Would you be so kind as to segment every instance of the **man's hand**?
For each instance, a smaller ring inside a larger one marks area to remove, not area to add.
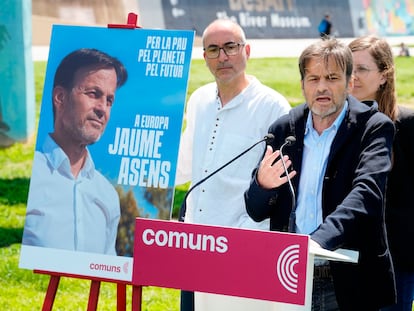
[[[260,186],[266,189],[276,188],[288,182],[288,179],[285,173],[279,150],[273,152],[272,146],[267,146],[266,152],[264,157],[261,162],[257,174],[257,180]],[[288,156],[284,155],[284,160],[287,168],[289,168],[292,164]],[[289,174],[289,178],[293,178],[296,174],[296,171],[290,171]]]

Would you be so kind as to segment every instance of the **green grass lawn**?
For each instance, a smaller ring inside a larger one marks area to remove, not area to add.
[[[0,150],[0,257],[2,258],[0,266],[0,287],[2,291],[0,298],[0,305],[2,310],[40,310],[43,302],[49,279],[47,275],[36,274],[31,271],[18,268],[20,245],[24,222],[26,203],[34,148],[35,134],[28,142],[16,144],[9,148]],[[262,82],[284,94],[291,104],[295,106],[303,101],[300,88],[297,60],[293,58],[266,58],[264,59],[250,59],[248,66],[248,72],[258,77]],[[85,280],[62,278],[58,291],[55,303],[54,310],[86,310],[90,283]],[[143,291],[143,301],[142,310],[160,311],[179,310],[179,290],[147,287]],[[411,58],[396,58],[397,72],[397,86],[399,103],[414,107],[414,94],[412,87],[414,64]],[[194,60],[191,67],[189,87],[189,93],[201,85],[213,80],[203,60]],[[109,283],[102,283],[98,310],[116,310],[116,285]],[[46,66],[46,62],[35,62],[36,118],[38,119]],[[176,213],[185,193],[187,185],[176,188],[174,204],[174,209]],[[132,296],[128,288],[128,300]]]

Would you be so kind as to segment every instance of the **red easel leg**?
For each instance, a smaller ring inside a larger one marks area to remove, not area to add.
[[[126,311],[126,284],[117,283],[117,311]]]
[[[91,283],[90,291],[89,295],[88,306],[87,310],[90,311],[96,311],[97,309],[99,294],[101,281],[92,280]]]
[[[142,295],[142,286],[132,286],[132,311],[141,311]]]
[[[60,276],[52,275],[51,274],[47,291],[43,305],[42,310],[43,311],[51,311],[53,307],[53,305],[57,291],[58,286],[60,281]]]

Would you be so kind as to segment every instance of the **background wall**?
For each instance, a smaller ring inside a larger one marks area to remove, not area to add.
[[[138,13],[138,4],[137,0],[32,0],[32,17],[33,45],[49,45],[52,24],[105,26],[111,23],[126,23],[128,12]]]
[[[31,57],[31,33],[26,30],[31,28],[31,13],[32,9],[30,1],[20,0],[2,0],[0,8],[0,148],[5,147],[9,147],[17,141],[27,141],[32,135],[34,131],[35,115],[35,103],[33,69],[33,63]]]
[[[322,17],[326,12],[330,12],[333,25],[333,33],[340,37],[353,37],[371,33],[375,33],[384,36],[414,36],[414,0],[206,0],[32,0],[33,12],[33,45],[47,45],[49,40],[51,25],[55,23],[77,25],[92,25],[105,26],[109,23],[126,23],[128,11],[138,13],[140,25],[146,28],[177,29],[194,29],[198,37],[210,21],[216,18],[230,18],[235,20],[243,26],[249,39],[318,38],[317,26]]]

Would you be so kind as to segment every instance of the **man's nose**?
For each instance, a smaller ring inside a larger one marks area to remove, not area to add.
[[[219,60],[227,60],[228,58],[228,56],[223,48],[220,48],[219,51],[219,57],[218,55]]]
[[[327,89],[328,88],[327,85],[327,81],[328,83],[327,79],[320,79],[317,85],[317,88],[320,92],[321,90],[323,91]]]
[[[94,109],[96,114],[100,117],[102,117],[109,108],[108,102],[107,98],[103,96],[98,100],[96,102]]]

